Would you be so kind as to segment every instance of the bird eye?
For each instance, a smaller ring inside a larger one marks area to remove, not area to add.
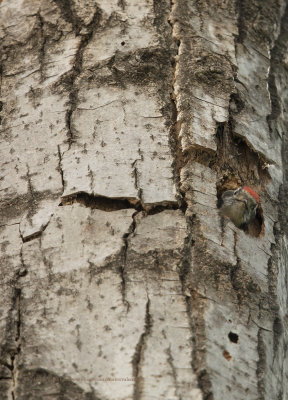
[[[241,188],[240,186],[239,188],[238,188],[234,191],[234,195],[235,195],[240,192]]]

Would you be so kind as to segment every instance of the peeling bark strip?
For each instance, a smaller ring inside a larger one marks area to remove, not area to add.
[[[287,343],[287,187],[287,108],[288,7],[284,0],[200,1],[176,0],[65,1],[21,0],[16,5],[8,0],[0,0],[0,172],[1,301],[0,308],[0,397],[9,400],[49,398],[135,400],[166,399],[192,400],[253,399],[278,400],[288,393],[288,373],[285,368]],[[216,203],[222,191],[247,184],[260,193],[262,207],[253,225],[245,232],[219,217]]]

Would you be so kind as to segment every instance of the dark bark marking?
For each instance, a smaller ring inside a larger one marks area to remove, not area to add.
[[[14,341],[15,345],[15,351],[10,353],[10,365],[9,369],[11,370],[11,377],[10,394],[13,400],[17,399],[15,393],[17,383],[16,381],[16,377],[18,373],[17,359],[21,351],[21,289],[17,287],[14,287],[14,292],[13,307],[16,311],[16,322],[15,320],[16,329]]]
[[[171,350],[171,346],[170,345],[167,349],[167,354],[168,356],[167,360],[169,365],[171,369],[173,380],[174,385],[177,397],[178,397],[178,400],[182,400],[181,394],[179,393],[178,392],[177,372],[177,371],[174,365],[174,361]]]
[[[256,377],[257,375],[257,384],[258,388],[259,400],[264,400],[266,396],[265,395],[265,381],[266,359],[266,353],[265,344],[262,336],[262,332],[261,327],[258,331],[257,340],[258,338],[257,345],[257,349],[259,357],[257,364]]]
[[[170,102],[170,106],[171,124],[169,130],[169,144],[171,151],[173,159],[172,165],[174,182],[176,187],[177,193],[177,199],[179,207],[184,214],[187,208],[187,204],[185,200],[185,197],[180,188],[181,183],[180,178],[181,169],[186,165],[189,159],[186,154],[184,156],[181,142],[181,138],[179,136],[181,125],[180,121],[178,121],[178,115],[176,95],[175,91],[177,59],[179,55],[179,48],[181,44],[181,39],[174,39],[173,53],[173,57],[171,60],[171,67],[173,71],[173,80],[171,84]],[[170,26],[171,32],[171,36],[173,32],[173,23],[168,19],[168,23]],[[170,5],[170,13],[172,13],[173,1],[171,0]]]
[[[206,350],[204,337],[206,337],[205,333],[204,310],[204,301],[198,294],[193,283],[193,277],[191,276],[192,254],[195,241],[193,238],[193,226],[195,223],[195,217],[185,219],[187,222],[187,235],[184,246],[182,264],[179,274],[179,278],[181,283],[182,291],[186,304],[186,309],[191,335],[191,367],[197,378],[198,386],[202,390],[204,400],[213,400],[212,390],[212,386],[209,374],[206,368],[206,362],[205,358]]]
[[[76,35],[78,35],[82,27],[82,23],[73,9],[73,2],[70,0],[54,0],[54,1],[57,5],[61,11],[64,20],[72,25],[73,30],[75,31]]]
[[[243,43],[246,36],[245,15],[246,17],[245,11],[243,5],[243,0],[235,0],[236,9],[238,14],[238,19],[237,23],[238,27],[238,31],[237,42],[239,43]]]
[[[239,338],[238,334],[234,333],[235,332],[230,331],[228,335],[229,340],[233,343],[238,343]]]
[[[144,330],[140,337],[136,347],[132,362],[133,368],[133,376],[135,381],[134,386],[133,400],[140,400],[142,391],[143,382],[143,378],[141,375],[141,369],[143,361],[145,351],[146,347],[147,337],[150,335],[152,327],[152,318],[150,314],[150,301],[149,296],[146,305],[145,323]]]
[[[83,205],[92,209],[97,209],[109,212],[124,209],[134,208],[137,211],[144,211],[146,215],[151,215],[159,213],[165,210],[175,210],[179,209],[178,205],[174,202],[166,201],[159,203],[152,203],[142,204],[138,198],[130,198],[122,197],[112,198],[104,196],[98,195],[93,195],[86,192],[78,192],[62,197],[59,206],[65,206],[70,205],[74,203],[79,203]]]
[[[41,42],[39,52],[39,57],[40,71],[42,83],[45,79],[44,69],[45,61],[45,49],[47,37],[46,36],[44,26],[45,26],[43,18],[40,13],[39,11],[37,14],[38,20],[39,18],[40,34],[40,38]]]
[[[63,191],[63,193],[65,188],[64,173],[62,167],[62,156],[61,152],[60,145],[57,146],[58,150],[58,155],[59,161],[58,166],[58,170],[61,176],[61,180]]]
[[[122,250],[122,263],[119,268],[120,275],[121,277],[121,292],[123,304],[126,306],[126,311],[128,314],[130,307],[130,305],[126,297],[126,286],[127,274],[126,269],[127,261],[127,257],[129,242],[129,238],[134,232],[136,228],[136,217],[138,213],[136,212],[132,215],[133,221],[129,228],[128,233],[126,233],[123,237],[124,244]]]
[[[134,180],[135,189],[137,190],[138,198],[140,199],[140,203],[143,204],[142,192],[143,192],[142,188],[139,185],[139,172],[137,166],[137,161],[139,160],[135,160],[132,164]]]
[[[137,209],[140,205],[138,199],[130,198],[111,198],[103,196],[93,195],[89,194],[85,192],[79,192],[63,197],[62,196],[60,206],[65,206],[70,205],[74,203],[78,203],[83,205],[92,209],[97,209],[109,212],[123,209],[127,209],[132,208]]]
[[[66,74],[66,78],[62,78],[63,83],[65,81],[69,88],[69,96],[70,104],[68,109],[66,113],[66,123],[68,135],[68,140],[67,138],[69,149],[76,140],[73,134],[72,118],[73,112],[77,109],[78,97],[78,93],[79,89],[75,84],[77,79],[82,72],[83,57],[84,51],[93,36],[95,28],[99,25],[102,15],[101,10],[97,7],[91,22],[86,27],[88,33],[83,34],[75,56],[75,61],[72,70]],[[61,1],[55,0],[57,4],[61,7],[63,5],[64,13],[67,19],[70,12],[70,5],[69,0]],[[78,35],[80,30],[78,19],[77,21],[73,18],[70,22],[73,20],[72,24],[75,29],[75,34]]]
[[[0,102],[0,124],[1,126],[2,119],[1,112],[3,108],[4,103],[1,101]],[[1,94],[1,85],[0,87],[0,96]],[[1,84],[1,76],[0,78],[0,86]],[[1,70],[0,73],[1,75]]]

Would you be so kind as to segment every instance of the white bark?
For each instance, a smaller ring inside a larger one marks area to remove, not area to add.
[[[73,0],[1,0],[0,5],[1,102],[0,213],[1,258],[0,381],[0,399],[18,400],[35,399],[184,399],[191,400],[250,399],[288,399],[287,328],[287,160],[287,57],[288,27],[284,1],[187,1]],[[262,209],[255,224],[246,233],[218,216],[217,199],[223,190],[245,184],[260,192]]]

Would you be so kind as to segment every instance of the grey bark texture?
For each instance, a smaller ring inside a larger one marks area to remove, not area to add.
[[[0,117],[1,146],[0,169],[1,302],[0,308],[0,400],[89,400],[227,400],[288,400],[288,394],[288,218],[287,205],[288,189],[288,9],[285,0],[131,0],[0,0]],[[245,232],[219,216],[216,200],[224,191],[244,184],[253,187],[261,196],[261,207],[254,222]]]

